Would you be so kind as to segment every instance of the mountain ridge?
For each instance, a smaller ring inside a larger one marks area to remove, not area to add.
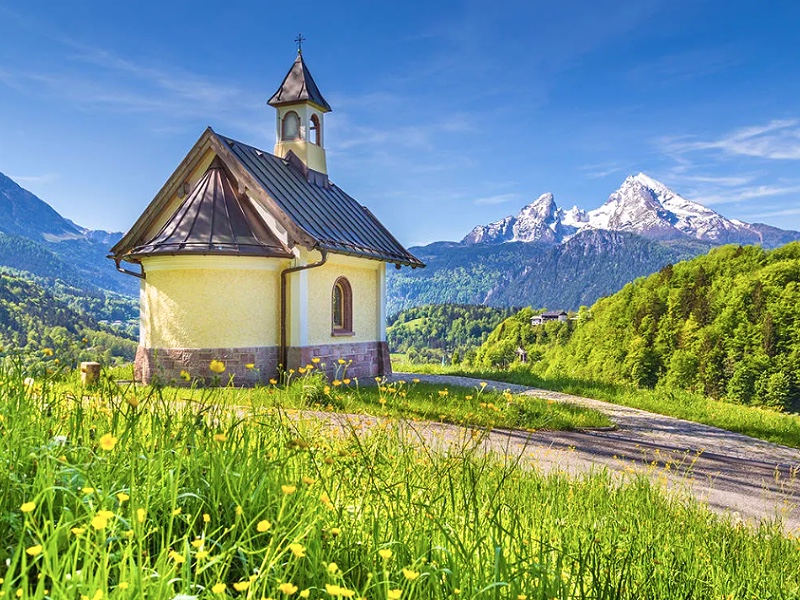
[[[512,242],[547,244],[563,244],[579,233],[589,230],[604,230],[629,232],[655,240],[694,239],[715,244],[760,244],[767,248],[775,247],[794,240],[800,240],[800,232],[785,230],[759,223],[752,224],[733,219],[728,219],[710,208],[681,196],[664,184],[643,173],[628,176],[617,190],[611,193],[602,206],[588,212],[577,207],[568,210],[558,207],[552,193],[547,192],[521,209],[519,213],[488,224],[475,226],[460,242],[464,244],[494,244]]]

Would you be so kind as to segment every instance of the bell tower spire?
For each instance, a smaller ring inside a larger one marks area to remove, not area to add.
[[[332,110],[315,83],[304,61],[302,51],[303,36],[299,34],[295,41],[298,46],[296,59],[280,86],[267,103],[276,109],[276,143],[274,152],[276,156],[286,157],[290,151],[310,170],[327,175],[326,155],[324,148],[324,114]]]

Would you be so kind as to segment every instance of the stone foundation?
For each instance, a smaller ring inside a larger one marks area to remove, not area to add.
[[[135,380],[146,384],[158,382],[173,385],[189,385],[195,383],[211,384],[218,380],[220,384],[249,387],[258,384],[267,385],[271,378],[277,377],[279,362],[279,347],[176,349],[161,349],[138,346],[135,363]],[[330,379],[356,378],[365,379],[391,375],[392,371],[388,346],[386,342],[362,342],[288,348],[288,367],[295,369],[313,363],[312,359],[319,358],[316,368],[324,369]],[[209,369],[212,360],[223,361],[226,370],[221,374],[216,374]],[[180,376],[183,370],[190,375],[189,382]],[[339,364],[340,358],[346,364]]]
[[[387,376],[392,374],[388,344],[384,342],[365,342],[361,343],[347,343],[299,347],[289,347],[288,352],[288,361],[289,368],[296,368],[312,363],[312,359],[319,358],[316,368],[323,368],[330,379],[342,379],[346,377],[364,379],[369,379],[379,376]],[[345,361],[345,364],[339,364],[340,359]]]
[[[267,384],[270,378],[275,377],[277,371],[279,348],[273,347],[178,349],[167,349],[147,348],[138,346],[135,362],[135,379],[146,384],[157,382],[164,384],[187,385],[199,381],[205,384],[212,384],[217,378],[222,386],[231,383],[235,386],[252,386],[258,384]],[[209,369],[212,360],[223,361],[226,370],[220,374],[216,374]],[[191,376],[189,382],[180,376],[183,370]]]

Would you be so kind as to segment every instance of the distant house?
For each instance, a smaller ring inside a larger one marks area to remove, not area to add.
[[[531,326],[539,326],[546,322],[556,321],[565,322],[568,320],[568,315],[566,311],[550,311],[531,317]]]
[[[276,109],[277,140],[274,155],[207,129],[139,219],[110,252],[119,270],[140,277],[140,340],[135,367],[137,380],[180,380],[184,371],[192,376],[211,377],[210,360],[224,361],[226,378],[235,376],[235,384],[265,383],[280,370],[304,370],[308,364],[328,364],[328,376],[342,375],[347,364],[347,377],[371,377],[392,373],[385,335],[386,263],[422,268],[424,264],[406,250],[369,210],[328,180],[325,149],[324,114],[330,112],[300,53],[269,104]],[[122,262],[138,265],[138,271],[120,266]]]

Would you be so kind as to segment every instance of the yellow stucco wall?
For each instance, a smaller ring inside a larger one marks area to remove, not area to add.
[[[148,257],[142,261],[146,277],[142,284],[140,298],[141,317],[140,344],[150,348],[208,348],[274,346],[279,345],[279,292],[280,270],[288,266],[290,261],[267,258],[211,256]]]
[[[313,345],[376,341],[380,339],[379,326],[383,328],[383,323],[379,324],[380,284],[380,270],[385,269],[383,262],[330,255],[327,263],[321,267],[308,270],[308,344]],[[353,330],[356,335],[343,337],[331,335],[331,298],[334,283],[339,276],[345,276],[351,285],[353,301]]]

